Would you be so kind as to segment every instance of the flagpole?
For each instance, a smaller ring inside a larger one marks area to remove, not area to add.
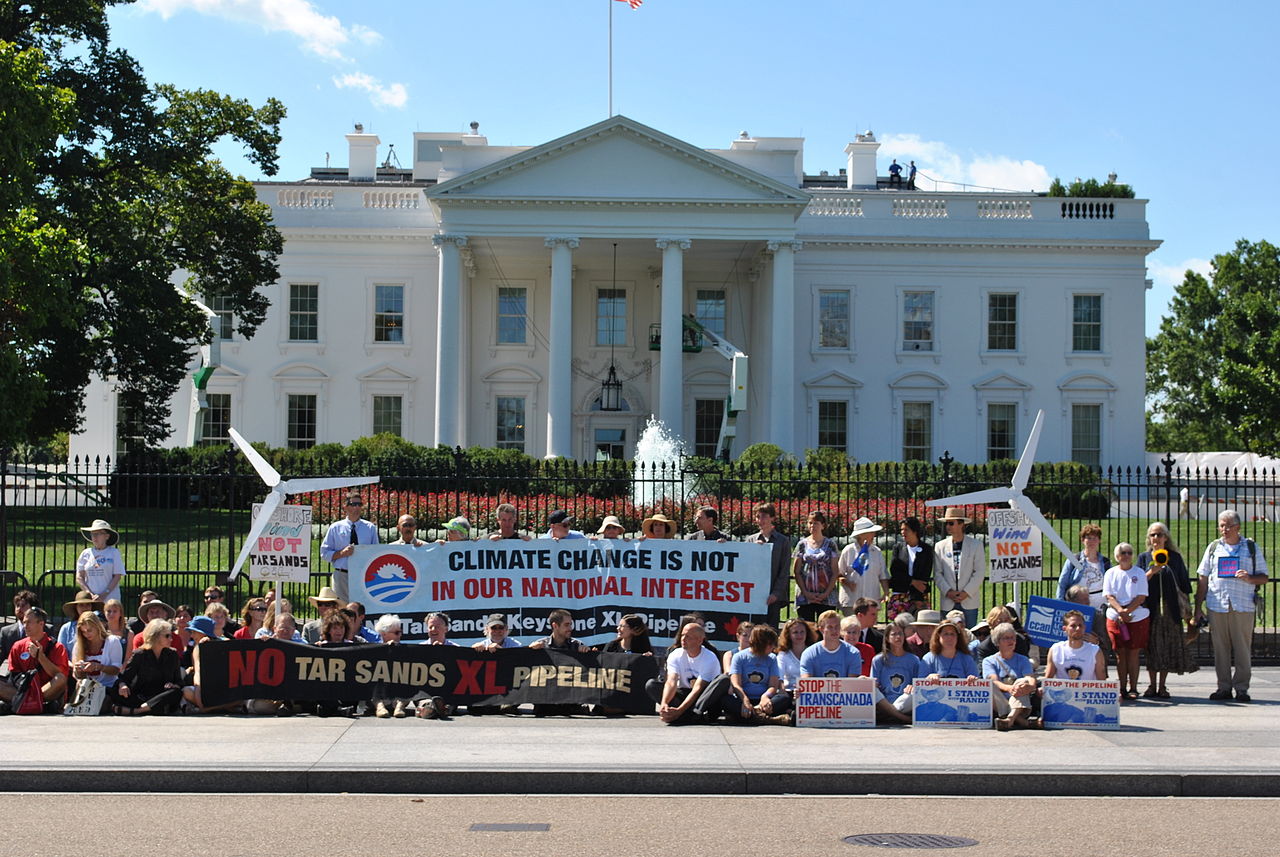
[[[613,68],[613,29],[612,25],[613,13],[613,4],[614,0],[606,0],[609,9],[608,32],[608,117],[612,117],[613,113],[613,102],[612,98],[613,78],[612,70]]]

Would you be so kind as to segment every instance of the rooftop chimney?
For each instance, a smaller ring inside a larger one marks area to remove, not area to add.
[[[345,135],[349,145],[349,156],[348,179],[358,181],[372,181],[376,178],[377,156],[377,147],[380,141],[377,135],[363,133],[363,125],[355,124],[355,133]]]
[[[855,141],[846,145],[845,152],[848,157],[847,178],[847,187],[851,189],[856,188],[867,188],[874,189],[877,185],[877,169],[876,158],[880,143],[876,141],[873,133],[869,130],[864,133],[856,135]]]

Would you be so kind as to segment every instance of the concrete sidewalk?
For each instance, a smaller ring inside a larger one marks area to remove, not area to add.
[[[947,731],[894,727],[871,730],[816,730],[779,727],[665,726],[654,717],[536,719],[531,716],[459,717],[446,721],[221,716],[150,718],[0,717],[0,791],[170,791],[440,793],[749,794],[950,794],[955,795],[1280,796],[1280,668],[1255,668],[1251,704],[1208,702],[1214,683],[1212,668],[1170,680],[1171,701],[1144,700],[1122,708],[1122,729],[1114,732]]]

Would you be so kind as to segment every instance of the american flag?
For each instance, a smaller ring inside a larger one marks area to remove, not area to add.
[[[617,0],[617,2],[624,2],[629,4],[630,8],[635,9],[639,8],[642,4],[644,0]]]

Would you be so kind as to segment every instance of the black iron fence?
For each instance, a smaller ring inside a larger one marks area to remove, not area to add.
[[[518,468],[477,467],[458,449],[449,467],[421,470],[387,461],[380,469],[381,483],[363,488],[365,516],[379,525],[385,542],[395,538],[395,520],[405,512],[418,518],[420,538],[443,538],[442,525],[455,516],[468,517],[475,537],[493,531],[495,507],[504,502],[516,506],[521,530],[540,534],[550,511],[564,508],[576,517],[577,528],[594,533],[605,515],[617,515],[629,532],[638,532],[643,518],[660,511],[689,529],[700,505],[718,508],[721,528],[735,537],[755,531],[753,508],[762,501],[776,504],[779,528],[794,539],[808,532],[802,527],[809,512],[822,509],[830,522],[826,532],[842,544],[856,519],[866,515],[885,527],[881,546],[891,545],[902,520],[916,516],[936,539],[943,535],[936,522],[942,511],[924,501],[1009,484],[1016,462],[962,465],[945,456],[937,462],[851,464],[838,457],[816,457],[805,465],[777,461],[721,463],[702,459],[663,463],[545,461]],[[106,519],[121,532],[120,548],[129,572],[122,589],[129,610],[143,589],[154,589],[172,603],[204,604],[200,596],[210,582],[224,585],[232,612],[266,585],[243,577],[226,586],[226,576],[250,527],[250,507],[267,493],[264,484],[229,450],[209,472],[181,472],[134,457],[118,465],[108,459],[62,463],[19,460],[0,449],[0,583],[0,603],[8,608],[14,588],[32,588],[55,609],[75,594],[71,570],[86,543],[78,530],[96,518]],[[1075,464],[1037,464],[1026,491],[1070,546],[1077,546],[1080,526],[1094,522],[1104,529],[1104,551],[1126,541],[1143,551],[1149,522],[1166,521],[1193,574],[1206,546],[1217,536],[1216,515],[1229,507],[1241,512],[1246,533],[1272,560],[1280,549],[1275,522],[1280,476],[1273,472],[1186,472],[1167,461],[1161,468],[1111,468],[1102,473]],[[344,491],[334,490],[290,498],[314,508],[312,584],[286,585],[282,592],[299,608],[328,578],[317,554],[325,523],[341,516]],[[1280,594],[1273,575],[1259,617],[1254,649],[1259,660],[1280,663]],[[1056,594],[1056,576],[1065,558],[1045,540],[1045,580],[1021,585],[1020,596]],[[1012,584],[987,584],[983,608],[1013,600]],[[300,476],[343,475],[342,463],[318,463]],[[985,534],[985,508],[968,507],[974,534]],[[1202,642],[1195,653],[1207,662],[1212,655]]]

